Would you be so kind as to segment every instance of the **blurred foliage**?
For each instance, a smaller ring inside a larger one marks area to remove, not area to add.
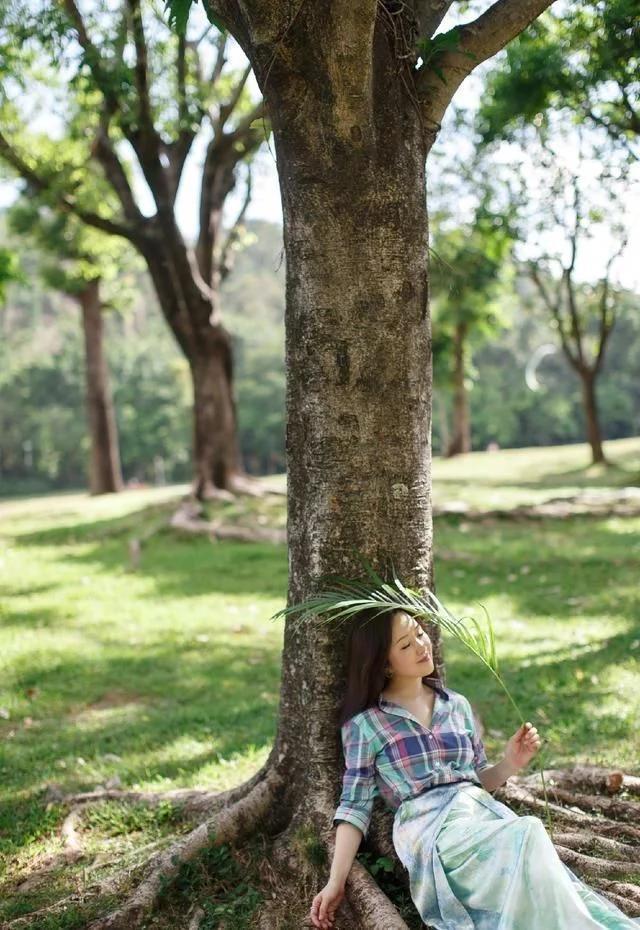
[[[18,259],[16,253],[0,246],[0,305],[4,302],[7,284],[13,281],[19,280],[20,276]]]
[[[86,450],[81,339],[75,303],[56,294],[45,292],[37,277],[37,255],[22,247],[21,264],[28,285],[10,284],[6,305],[0,313],[0,493],[83,485]],[[509,325],[498,327],[484,343],[473,346],[470,391],[473,448],[482,449],[492,440],[505,448],[581,441],[584,437],[579,386],[560,352],[546,356],[537,367],[538,391],[528,389],[524,374],[536,350],[556,340],[532,284],[520,276],[502,294],[500,312]],[[145,275],[138,274],[126,291],[133,297],[106,319],[106,334],[125,478],[146,481],[188,481],[191,426],[189,406],[191,391],[188,369],[155,307],[155,297]],[[223,289],[223,310],[233,337],[237,360],[235,371],[241,447],[246,467],[253,473],[284,472],[284,272],[281,231],[277,225],[254,221],[246,224],[252,241],[238,254],[236,268]],[[606,439],[640,434],[640,296],[625,291],[619,320],[612,334],[598,393]],[[449,375],[435,368],[435,401],[438,409],[450,410]],[[442,426],[438,415],[432,424],[435,452],[442,448]]]
[[[441,383],[446,383],[446,376],[453,374],[452,352],[455,329],[461,325],[465,328],[465,341],[472,345],[494,338],[507,324],[503,295],[512,286],[513,268],[509,258],[513,244],[513,231],[505,214],[493,211],[488,197],[481,201],[468,222],[451,226],[446,216],[433,215],[432,259],[430,266],[430,282],[432,298],[434,367]]]
[[[573,3],[555,4],[504,50],[490,72],[479,113],[479,128],[485,141],[510,136],[524,123],[543,123],[548,111],[570,111],[575,119],[607,130],[611,138],[637,152],[637,141],[640,128],[640,0],[579,0]]]
[[[0,494],[38,491],[53,487],[80,487],[84,485],[87,442],[83,405],[84,383],[82,336],[75,302],[43,287],[39,277],[40,254],[24,242],[19,246],[25,283],[9,286],[6,304],[0,313]],[[156,299],[146,275],[139,270],[129,269],[115,276],[109,287],[109,301],[114,310],[105,320],[105,336],[120,438],[124,479],[147,482],[186,481],[190,475],[191,419],[191,387],[188,367],[157,310]],[[249,471],[263,473],[284,471],[284,270],[281,266],[281,229],[266,223],[248,223],[251,244],[238,253],[234,275],[229,278],[223,292],[223,309],[236,346],[236,383],[242,452]]]

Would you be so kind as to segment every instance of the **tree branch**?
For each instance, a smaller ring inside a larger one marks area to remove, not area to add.
[[[109,112],[113,113],[120,110],[119,100],[109,81],[107,71],[99,51],[90,38],[84,20],[75,0],[64,0],[65,10],[76,30],[78,41],[85,54],[85,60],[99,89],[103,95]]]
[[[230,98],[225,102],[220,104],[217,118],[214,121],[214,134],[220,133],[239,102],[242,93],[252,69],[250,64],[249,64],[234,88]]]
[[[216,56],[209,80],[209,86],[214,87],[220,76],[226,62],[225,54],[228,38],[226,33],[220,33],[216,43],[216,48],[217,52]]]
[[[107,180],[113,188],[121,203],[125,217],[133,226],[143,224],[144,218],[136,202],[124,168],[111,142],[108,129],[108,119],[106,115],[101,121],[93,146],[92,152],[100,163]]]
[[[245,147],[245,153],[250,150],[255,150],[264,140],[264,132],[252,128],[252,124],[266,115],[266,108],[263,100],[260,100],[255,106],[246,116],[237,123],[232,133],[226,135],[235,143],[242,142]]]
[[[246,166],[248,172],[247,177],[245,197],[241,208],[227,236],[223,246],[217,263],[220,271],[221,282],[225,280],[233,268],[232,249],[234,245],[238,240],[241,226],[252,197],[252,174],[251,165]]]
[[[203,171],[199,213],[200,227],[195,253],[202,278],[210,286],[214,269],[214,255],[221,226],[222,212],[225,200],[235,185],[236,177],[235,173],[238,163],[258,148],[263,140],[263,134],[250,125],[264,113],[264,104],[261,100],[236,126],[234,130],[228,133],[221,132],[213,137],[207,149]]]
[[[446,15],[452,4],[453,0],[415,0],[414,5],[414,11],[418,29],[418,35],[420,39],[431,38]]]
[[[186,83],[186,50],[187,46],[185,36],[179,35],[177,42],[176,69],[176,75],[178,106],[178,113],[179,133],[188,128],[188,119],[189,115],[187,102]]]
[[[421,102],[427,135],[434,141],[448,105],[462,82],[478,65],[492,57],[519,34],[550,6],[553,0],[497,0],[474,21],[455,27],[454,32],[459,42],[454,50],[437,51],[432,57],[427,57],[416,73],[416,89]]]
[[[567,358],[573,367],[577,369],[578,359],[573,355],[565,329],[560,308],[562,299],[561,290],[561,282],[556,291],[555,300],[552,300],[550,295],[543,281],[538,268],[535,262],[529,262],[527,265],[530,276],[557,325],[563,350]]]
[[[572,274],[574,269],[570,268],[565,270],[563,277],[567,295],[567,302],[571,323],[571,332],[576,350],[577,355],[576,357],[579,370],[588,370],[589,367],[584,355],[583,346],[583,335],[581,323],[577,308],[577,304]]]
[[[48,195],[54,200],[57,207],[76,216],[87,224],[107,233],[120,236],[132,242],[136,240],[137,234],[135,228],[129,225],[106,218],[90,210],[85,209],[74,200],[73,196],[56,190],[50,179],[41,175],[27,163],[0,131],[0,155],[23,179],[34,191]]]
[[[597,374],[601,367],[607,342],[616,321],[616,304],[610,305],[609,301],[611,268],[616,259],[624,252],[627,244],[627,239],[625,235],[618,250],[609,258],[602,284],[602,290],[599,309],[600,331],[600,336],[594,364],[594,370]]]
[[[158,138],[153,121],[150,102],[148,78],[148,54],[141,9],[140,0],[128,0],[128,6],[131,18],[132,31],[136,56],[134,69],[135,81],[138,95],[140,126],[143,133],[148,137],[148,141],[155,140],[157,153],[159,154]]]

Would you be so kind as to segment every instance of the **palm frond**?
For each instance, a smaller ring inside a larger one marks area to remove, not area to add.
[[[375,587],[363,580],[352,580],[339,577],[334,578],[331,586],[320,591],[303,602],[282,608],[271,619],[290,618],[299,622],[312,615],[324,622],[344,622],[366,611],[374,617],[385,611],[401,610],[416,618],[430,621],[447,633],[455,637],[476,655],[492,672],[497,673],[497,659],[494,630],[486,610],[487,632],[475,618],[457,618],[442,604],[432,591],[419,592],[406,586],[395,574],[391,581],[384,581],[371,569],[369,573],[370,578],[377,581]]]

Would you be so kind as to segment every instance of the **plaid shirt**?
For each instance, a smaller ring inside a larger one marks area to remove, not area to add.
[[[435,696],[431,726],[428,730],[405,708],[380,696],[377,707],[372,706],[356,714],[343,724],[341,731],[345,763],[342,792],[334,821],[349,821],[367,835],[371,819],[374,799],[379,794],[391,809],[397,810],[402,802],[435,787],[460,781],[471,781],[481,786],[477,773],[489,766],[483,744],[477,732],[470,702],[463,695],[432,681]]]

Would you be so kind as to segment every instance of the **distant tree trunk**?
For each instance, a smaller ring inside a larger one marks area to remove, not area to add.
[[[117,426],[109,382],[108,371],[103,342],[103,320],[98,279],[90,282],[76,297],[81,307],[85,350],[86,390],[86,405],[90,437],[89,489],[91,494],[100,494],[121,491],[122,481]]]
[[[582,392],[588,440],[591,450],[593,464],[605,463],[606,459],[604,454],[595,387],[596,387],[596,374],[592,371],[581,370],[579,373],[581,378]]]
[[[445,456],[449,447],[451,440],[447,411],[447,406],[440,393],[434,390],[433,398],[434,412],[437,411],[437,415],[439,423],[440,433],[440,455]]]
[[[215,493],[215,489],[228,489],[234,487],[235,479],[243,472],[238,445],[236,413],[232,384],[232,356],[230,335],[221,326],[210,329],[208,335],[199,341],[197,354],[190,361],[194,390],[194,463],[195,481],[194,492],[198,498],[205,499]]]
[[[471,435],[468,397],[465,383],[466,365],[466,349],[467,323],[461,322],[456,324],[454,333],[453,376],[454,395],[453,414],[453,433],[447,451],[447,458],[463,453],[471,452]]]
[[[158,236],[154,243],[145,242],[143,251],[163,314],[189,364],[193,387],[192,431],[193,441],[193,494],[200,499],[213,496],[220,491],[232,491],[244,487],[245,474],[238,447],[236,406],[233,391],[232,337],[220,322],[216,322],[219,294],[197,280],[197,270],[189,264],[182,237],[175,229],[175,247],[166,253]]]

